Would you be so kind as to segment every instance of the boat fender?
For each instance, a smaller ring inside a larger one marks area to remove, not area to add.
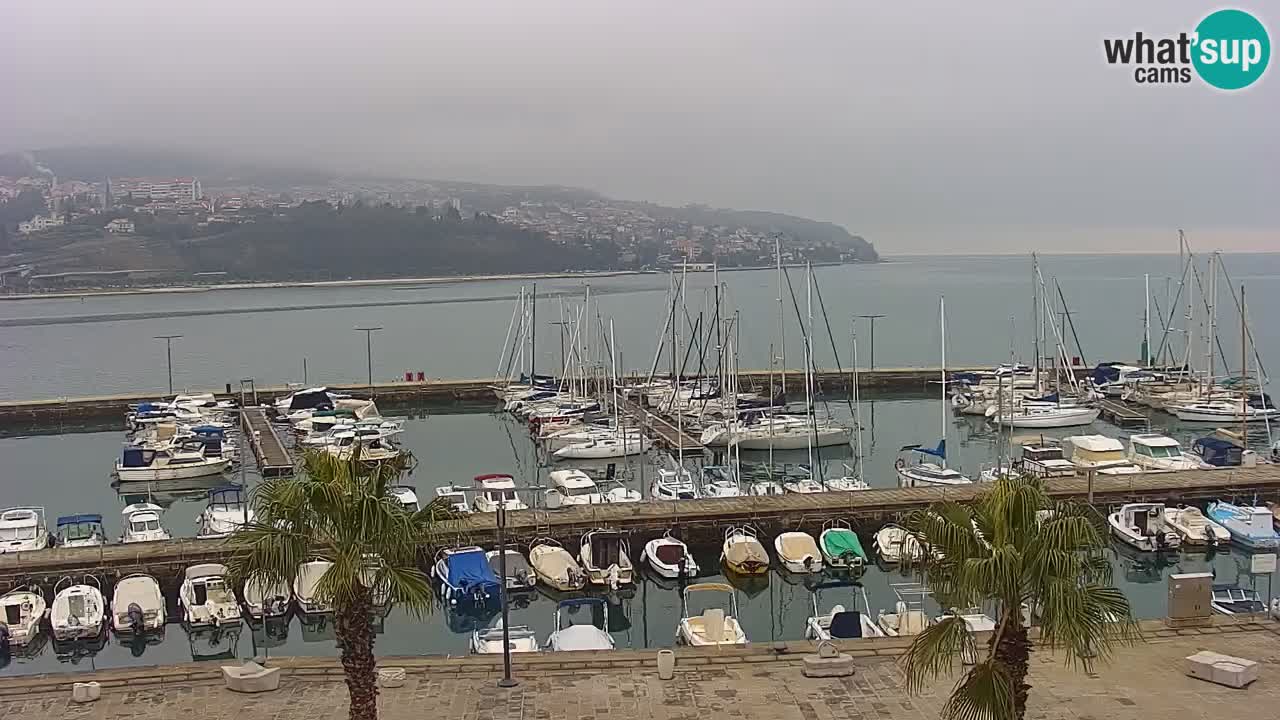
[[[899,458],[895,461],[894,466],[896,470],[902,470],[906,465],[905,461],[901,458]]]

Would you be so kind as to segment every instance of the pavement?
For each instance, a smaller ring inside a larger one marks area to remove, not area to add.
[[[789,653],[780,655],[768,644],[730,652],[679,650],[676,678],[665,682],[657,679],[652,651],[601,653],[544,655],[517,665],[518,687],[507,691],[496,686],[500,666],[487,658],[402,658],[382,663],[405,667],[408,674],[404,687],[380,691],[380,717],[387,719],[518,720],[922,720],[936,718],[953,681],[944,679],[923,695],[906,695],[897,661],[906,645],[900,640],[846,642],[844,646],[856,658],[856,675],[847,678],[806,679],[800,669],[801,644],[789,644]],[[1154,717],[1219,720],[1227,707],[1252,717],[1268,717],[1280,706],[1280,623],[1264,622],[1177,630],[1145,628],[1146,642],[1121,650],[1092,676],[1067,667],[1062,657],[1040,649],[1033,655],[1029,720],[1147,720]],[[90,674],[13,678],[0,683],[0,718],[69,718],[169,720],[174,718],[308,720],[347,718],[347,694],[336,664],[330,659],[282,660],[285,675],[279,692],[241,696],[226,690],[208,664],[99,673],[91,677],[103,681],[102,700],[85,706],[70,703],[70,681],[91,679]],[[1181,659],[1202,649],[1253,659],[1261,664],[1260,679],[1246,689],[1234,690],[1184,676]]]

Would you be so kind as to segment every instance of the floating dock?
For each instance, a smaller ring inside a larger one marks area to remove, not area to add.
[[[668,418],[643,407],[632,399],[620,397],[620,407],[636,425],[642,428],[661,445],[672,451],[680,449],[686,452],[694,453],[707,451],[699,439],[690,434],[688,430],[679,427]]]
[[[294,460],[269,420],[263,408],[242,408],[240,419],[243,434],[255,456],[261,476],[265,478],[290,476],[294,471]]]
[[[1149,425],[1150,419],[1148,415],[1121,401],[1107,399],[1097,402],[1102,418],[1119,427],[1125,428],[1136,427],[1145,427]]]
[[[768,535],[791,529],[816,532],[827,519],[849,520],[860,531],[870,534],[885,522],[939,500],[971,501],[985,489],[981,483],[967,486],[874,489],[861,491],[575,506],[556,510],[529,510],[508,512],[507,541],[521,546],[538,537],[550,537],[575,544],[582,532],[601,527],[615,528],[632,534],[632,550],[637,552],[642,540],[671,530],[693,543],[719,543],[724,527],[749,523]],[[108,580],[139,572],[151,574],[168,587],[175,587],[185,567],[196,563],[224,561],[235,548],[232,539],[176,540],[86,548],[55,548],[26,553],[0,554],[0,593],[29,582],[48,588],[64,575],[94,574]],[[1280,464],[1249,468],[1095,477],[1091,491],[1096,505],[1149,501],[1194,504],[1222,498],[1249,504],[1280,498]],[[447,523],[436,542],[492,545],[496,538],[495,514],[472,514]],[[1090,495],[1090,483],[1085,477],[1049,480],[1048,491],[1054,498],[1084,500]]]

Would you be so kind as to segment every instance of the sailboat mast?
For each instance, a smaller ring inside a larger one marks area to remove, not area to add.
[[[814,467],[814,434],[816,430],[816,417],[814,412],[813,393],[813,365],[811,340],[813,335],[812,288],[812,275],[811,266],[806,262],[806,307],[808,331],[804,340],[805,358],[805,382],[806,412],[810,430],[807,434],[807,444],[810,473],[816,472],[820,469]]]
[[[1218,254],[1215,252],[1210,254],[1208,271],[1209,273],[1207,295],[1208,293],[1208,326],[1209,330],[1206,340],[1206,347],[1208,375],[1207,382],[1211,389],[1213,383],[1216,366],[1214,354],[1214,348],[1217,336],[1217,270]]]
[[[1037,397],[1041,396],[1041,347],[1040,342],[1043,329],[1043,324],[1040,317],[1039,304],[1040,293],[1038,284],[1038,260],[1036,254],[1032,252],[1033,268],[1032,281],[1033,289],[1032,320],[1034,367]]]
[[[530,378],[531,386],[536,384],[536,314],[537,305],[536,283],[532,283],[531,294],[531,313],[529,333],[530,337],[530,356],[529,360]]]
[[[941,346],[941,394],[940,417],[940,434],[944,450],[947,433],[947,421],[946,417],[947,403],[946,343],[945,324],[945,296],[940,296],[940,324]],[[943,457],[940,458],[942,467],[946,469],[947,463],[944,451]]]
[[[1144,276],[1144,313],[1143,317],[1144,331],[1144,342],[1142,356],[1143,364],[1148,367],[1152,366],[1151,351],[1150,303],[1150,277],[1148,272]]]
[[[1242,283],[1240,297],[1241,333],[1241,355],[1242,359],[1241,382],[1241,440],[1242,452],[1248,449],[1247,429],[1248,417],[1248,380],[1249,376],[1248,372],[1247,351],[1246,307],[1245,302],[1245,289]],[[1265,392],[1262,397],[1266,397]],[[1266,405],[1264,401],[1264,410]]]
[[[858,479],[863,478],[862,464],[863,460],[863,450],[858,363],[856,328],[856,320],[851,322],[852,379],[855,414],[855,428],[856,436],[855,447],[857,474]]]
[[[780,360],[780,386],[782,395],[785,399],[786,389],[786,354],[784,310],[782,285],[783,277],[780,250],[780,237],[775,236],[775,248],[777,280],[777,299],[779,310],[778,320],[779,324]]]

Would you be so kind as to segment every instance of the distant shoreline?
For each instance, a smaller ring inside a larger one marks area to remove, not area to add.
[[[617,277],[637,275],[666,274],[661,270],[617,270],[550,273],[465,275],[400,278],[382,278],[312,281],[275,281],[220,283],[205,285],[163,286],[111,289],[62,290],[45,293],[0,294],[0,301],[16,301],[46,299],[68,299],[90,297],[191,293],[198,293],[230,290],[380,286],[391,287],[400,285],[443,284],[482,281]],[[871,265],[887,262],[880,260],[873,262],[861,261],[845,263],[836,262],[814,263],[814,267],[845,265]],[[737,272],[775,268],[774,265],[760,266],[719,268],[719,272]],[[803,267],[803,264],[793,263],[783,267]],[[712,272],[700,269],[689,272]]]

